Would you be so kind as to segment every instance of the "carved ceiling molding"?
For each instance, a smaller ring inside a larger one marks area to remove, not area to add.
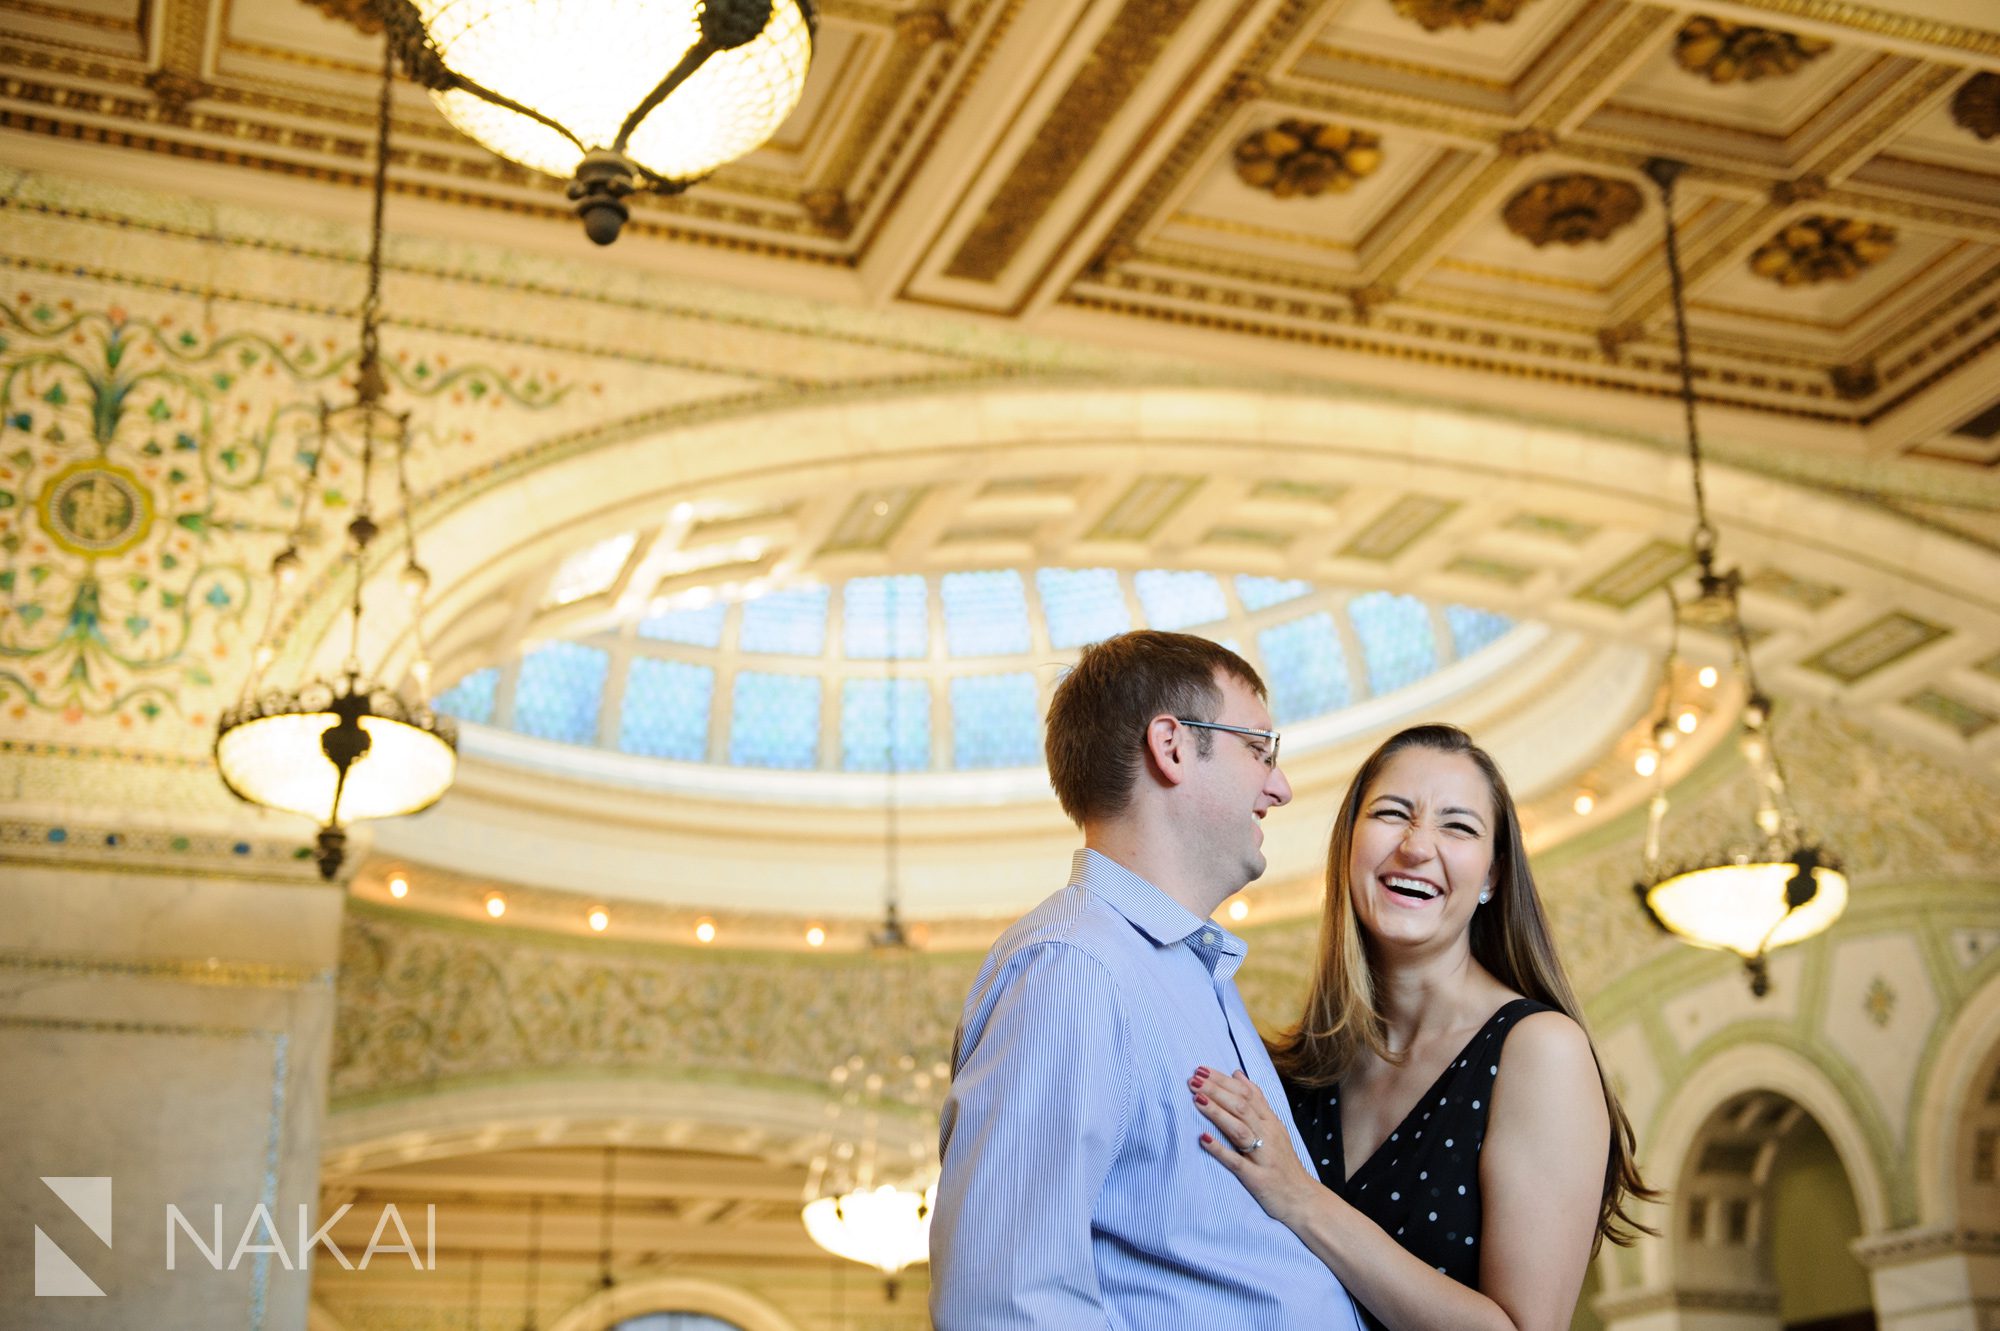
[[[945,270],[949,277],[994,282],[1033,233],[1036,225],[1076,174],[1095,145],[1105,124],[1129,101],[1172,38],[1197,7],[1197,0],[1128,0],[1047,117],[1044,126],[993,195],[984,212]]]
[[[1697,14],[1682,27],[1676,37],[1674,57],[1682,69],[1720,85],[1741,81],[1750,82],[1792,74],[1832,47],[1830,42]]]
[[[2000,73],[1982,72],[1969,79],[1954,96],[1951,105],[1951,114],[1956,124],[1984,141],[2000,136]]]
[[[1815,214],[1794,219],[1753,252],[1749,264],[1752,273],[1785,287],[1851,280],[1892,253],[1897,243],[1897,231],[1880,223]]]
[[[1233,153],[1238,178],[1250,187],[1266,191],[1278,198],[1316,197],[1327,191],[1344,192],[1379,169],[1383,158],[1380,137],[1367,131],[1322,122],[1288,119],[1249,134],[1238,143]]]
[[[1583,173],[1569,173],[1539,179],[1516,193],[1503,208],[1502,217],[1509,230],[1539,248],[1556,242],[1571,247],[1604,240],[1636,219],[1642,209],[1642,198],[1636,187],[1625,181]]]
[[[1532,0],[1394,0],[1395,11],[1431,32],[1439,32],[1453,27],[1472,28],[1488,23],[1509,23],[1516,17],[1521,8]]]

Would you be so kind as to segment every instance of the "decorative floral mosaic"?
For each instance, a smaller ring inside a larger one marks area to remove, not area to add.
[[[694,958],[659,952],[606,954],[602,948],[541,942],[509,932],[389,920],[355,911],[345,925],[331,1088],[334,1099],[508,1073],[583,1069],[690,1068],[747,1079],[782,1079],[822,1089],[831,1066],[855,1053],[885,1063],[908,1051],[924,1062],[947,1060],[961,1003],[976,971],[977,957],[919,958],[907,966],[854,962],[804,962],[777,955]]]
[[[200,728],[211,720],[201,699],[223,697],[241,675],[267,609],[269,555],[296,519],[308,463],[317,444],[318,401],[343,398],[354,349],[334,335],[219,329],[164,309],[81,308],[73,300],[23,291],[0,303],[0,596],[0,713],[18,721],[40,713],[73,724],[95,717],[142,730],[172,716]],[[537,378],[419,359],[391,362],[397,389],[409,398],[500,399],[531,409],[559,402],[569,389]],[[323,458],[309,521],[327,526],[357,499],[357,458]],[[439,438],[425,432],[417,446],[435,448]]]

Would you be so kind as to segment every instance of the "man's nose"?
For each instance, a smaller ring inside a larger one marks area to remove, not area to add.
[[[1281,768],[1274,765],[1265,786],[1266,792],[1272,796],[1274,806],[1280,806],[1290,803],[1293,797],[1293,792],[1288,780]]]

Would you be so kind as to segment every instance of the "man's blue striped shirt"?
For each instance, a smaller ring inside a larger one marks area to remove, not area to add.
[[[1350,1298],[1326,1267],[1198,1144],[1207,1125],[1185,1084],[1198,1066],[1248,1072],[1287,1127],[1288,1138],[1262,1149],[1292,1149],[1312,1169],[1275,1072],[1232,980],[1247,950],[1243,941],[1100,853],[1080,850],[1068,885],[1011,927],[991,950],[965,1004],[941,1126],[942,1169],[931,1239],[932,1318],[937,1331],[1180,1331],[1353,1331],[1358,1325]]]

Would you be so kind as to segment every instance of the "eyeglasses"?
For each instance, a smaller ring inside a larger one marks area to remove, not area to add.
[[[1280,734],[1274,730],[1256,729],[1220,723],[1176,717],[1177,723],[1192,727],[1225,732],[1263,741],[1263,746],[1253,743],[1248,746],[1255,752],[1268,768],[1276,768],[1281,738]]]

